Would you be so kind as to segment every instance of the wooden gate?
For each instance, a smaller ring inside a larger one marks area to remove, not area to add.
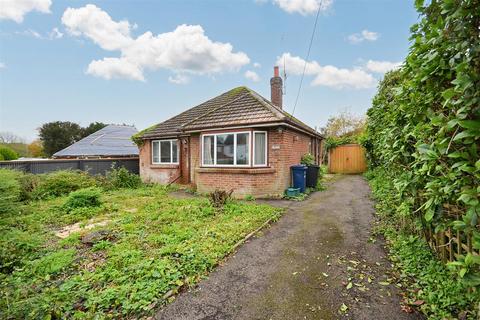
[[[365,172],[367,167],[366,164],[365,154],[364,150],[362,146],[357,144],[350,144],[346,145],[342,145],[332,149],[329,152],[329,173],[345,173],[350,174],[357,173],[361,173]]]

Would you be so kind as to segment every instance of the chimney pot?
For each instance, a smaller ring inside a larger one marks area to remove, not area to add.
[[[271,89],[271,101],[277,108],[282,109],[283,89],[283,81],[281,77],[279,75],[279,68],[278,66],[274,66],[274,76],[270,79]]]

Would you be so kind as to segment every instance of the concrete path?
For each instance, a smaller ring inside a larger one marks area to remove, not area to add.
[[[330,184],[326,191],[314,193],[308,200],[301,202],[272,201],[272,205],[287,206],[287,210],[280,220],[245,244],[195,288],[179,295],[175,301],[158,312],[155,319],[211,320],[216,319],[289,319],[420,319],[420,315],[413,313],[409,314],[401,311],[399,290],[392,284],[389,274],[390,266],[385,254],[382,239],[373,239],[371,232],[374,216],[373,204],[369,197],[370,191],[366,181],[360,176],[343,176]]]

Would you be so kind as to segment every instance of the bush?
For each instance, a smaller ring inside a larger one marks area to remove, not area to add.
[[[8,147],[4,146],[0,146],[0,160],[15,160],[19,158],[18,154],[15,151]]]
[[[4,213],[9,212],[13,210],[20,199],[21,189],[20,184],[17,179],[21,173],[13,170],[5,169],[0,169],[0,213]]]
[[[119,168],[114,168],[106,174],[106,181],[107,187],[116,189],[121,188],[138,188],[141,184],[141,180],[139,175],[129,172],[126,168],[123,167]]]
[[[91,207],[99,207],[102,203],[100,198],[102,190],[96,187],[92,187],[90,188],[86,188],[71,192],[63,206],[64,209],[69,212],[73,210],[78,208]]]
[[[19,182],[21,190],[20,193],[20,201],[26,201],[31,200],[34,191],[40,183],[40,178],[38,175],[27,173],[22,173],[17,176],[17,181]]]
[[[96,180],[84,172],[78,171],[66,170],[64,171],[58,171],[51,173],[39,175],[40,177],[37,187],[33,191],[32,198],[37,199],[44,199],[69,194],[70,192],[85,188],[96,186]]]
[[[315,163],[315,158],[311,153],[307,153],[303,155],[301,159],[301,164],[308,165],[314,165]]]

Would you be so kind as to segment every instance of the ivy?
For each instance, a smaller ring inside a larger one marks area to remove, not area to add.
[[[385,193],[395,190],[392,218],[398,220],[402,228],[422,235],[427,227],[438,232],[448,227],[473,234],[473,248],[480,249],[480,74],[480,0],[434,0],[426,2],[417,0],[415,6],[420,15],[419,22],[411,27],[411,49],[401,68],[386,74],[380,85],[369,110],[366,133],[362,143],[366,149],[370,168],[381,168],[388,171],[390,182],[382,188]],[[459,278],[470,287],[480,286],[480,259],[471,254],[458,256],[457,261],[449,265],[458,271]]]

